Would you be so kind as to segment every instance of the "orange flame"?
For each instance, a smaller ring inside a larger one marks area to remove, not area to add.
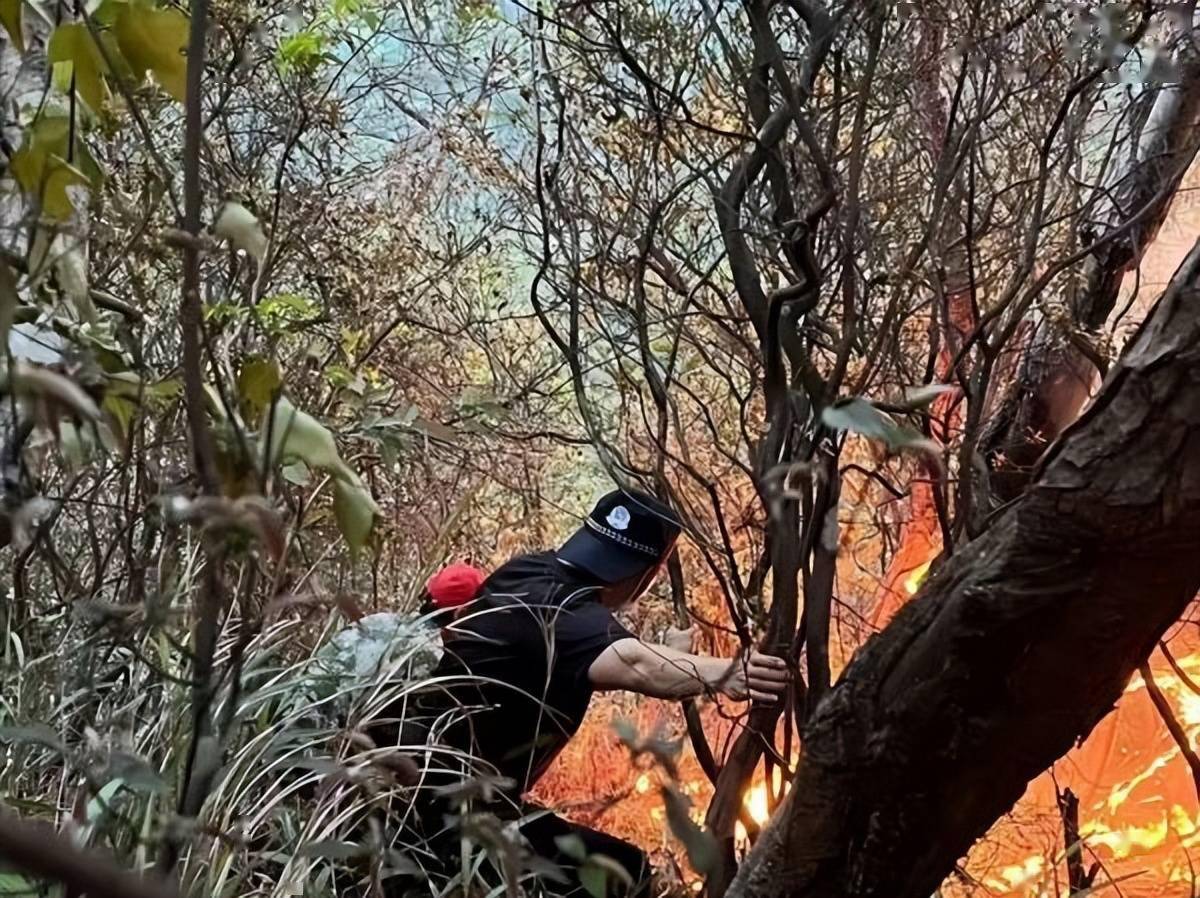
[[[981,850],[976,876],[994,895],[1024,898],[1051,898],[1062,893],[1065,855],[1054,797],[1055,785],[1069,785],[1080,798],[1079,838],[1084,869],[1100,864],[1094,890],[1120,883],[1119,892],[1127,898],[1188,896],[1200,873],[1192,850],[1200,845],[1200,815],[1194,783],[1180,750],[1166,730],[1150,702],[1141,676],[1133,677],[1116,711],[1104,719],[1081,748],[1074,750],[1056,769],[1060,783],[1045,776],[1034,782],[1017,810],[1023,820],[1028,813],[1044,814],[1048,824],[1042,832],[1011,820],[1001,821],[992,832],[997,840],[987,861]],[[1169,702],[1193,749],[1200,744],[1200,696],[1158,655],[1152,666],[1154,681]],[[1200,652],[1181,653],[1175,663],[1189,678],[1200,679]],[[1195,636],[1178,640],[1177,649],[1197,648]],[[1002,841],[1010,847],[997,852],[993,849]],[[945,895],[959,895],[952,887]]]

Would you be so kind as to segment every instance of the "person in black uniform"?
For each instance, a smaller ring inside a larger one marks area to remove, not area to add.
[[[679,699],[719,693],[736,700],[776,701],[790,679],[784,660],[757,653],[736,660],[703,656],[641,641],[617,621],[612,612],[636,600],[653,583],[673,550],[681,528],[677,514],[653,497],[633,490],[617,490],[603,497],[580,528],[558,551],[517,557],[491,574],[471,608],[447,632],[446,651],[432,679],[445,685],[429,695],[424,707],[431,717],[457,713],[458,721],[439,734],[442,744],[483,761],[491,774],[511,782],[507,797],[514,814],[525,816],[531,809],[521,801],[580,726],[595,690],[626,690],[657,698]],[[520,827],[533,852],[558,864],[572,880],[568,886],[548,887],[562,895],[579,892],[578,859],[561,849],[560,836],[575,836],[589,853],[604,854],[620,863],[634,881],[633,895],[643,895],[651,877],[647,857],[637,846],[542,811]]]

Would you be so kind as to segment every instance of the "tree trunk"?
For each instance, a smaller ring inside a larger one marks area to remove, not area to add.
[[[1132,674],[1200,588],[1200,246],[1199,242],[1091,406],[1049,453],[1029,489],[985,534],[951,557],[885,631],[867,642],[808,724],[802,761],[787,799],[735,880],[729,898],[928,898],[976,839],[1017,801],[1029,781],[1083,738],[1117,701]]]

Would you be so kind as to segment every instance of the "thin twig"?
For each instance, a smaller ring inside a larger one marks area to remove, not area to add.
[[[1169,732],[1187,763],[1192,774],[1198,796],[1200,796],[1200,757],[1193,748],[1186,732],[1175,716],[1169,703],[1155,682],[1148,663],[1144,663],[1138,668],[1144,682],[1149,696]]]

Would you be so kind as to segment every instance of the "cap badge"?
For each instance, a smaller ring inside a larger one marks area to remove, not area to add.
[[[618,531],[625,531],[629,526],[631,520],[629,511],[623,506],[617,505],[609,514],[606,519],[609,526]]]

